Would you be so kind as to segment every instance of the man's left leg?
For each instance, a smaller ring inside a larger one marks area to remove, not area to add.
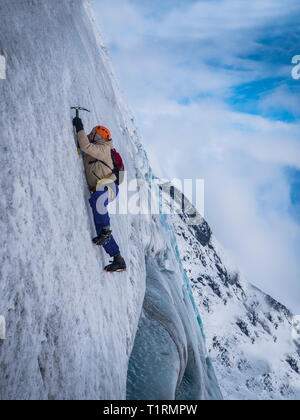
[[[114,200],[118,195],[119,191],[118,186],[114,184],[112,187],[105,187],[103,190],[97,191],[92,195],[89,201],[93,211],[95,225],[97,233],[97,237],[93,239],[95,245],[103,246],[106,252],[112,257],[114,257],[120,254],[120,250],[114,238],[111,234],[110,225],[110,217],[107,208],[108,204]]]

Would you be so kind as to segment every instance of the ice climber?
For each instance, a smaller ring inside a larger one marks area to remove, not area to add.
[[[118,181],[113,169],[115,164],[112,151],[115,152],[113,142],[110,131],[106,127],[100,126],[96,126],[88,136],[85,132],[81,118],[76,117],[73,121],[77,133],[77,137],[80,148],[83,152],[83,158],[87,182],[92,195],[89,200],[90,205],[93,211],[95,225],[98,236],[93,239],[94,245],[103,246],[105,250],[114,260],[103,269],[109,273],[126,271],[126,263],[121,255],[119,247],[112,234],[110,223],[110,218],[107,207],[109,203],[116,199],[119,192]]]

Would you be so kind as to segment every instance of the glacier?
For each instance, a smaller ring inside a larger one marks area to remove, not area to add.
[[[116,400],[121,399],[221,399],[222,395],[206,348],[200,317],[175,244],[176,237],[164,215],[112,214],[112,227],[129,267],[127,274],[104,275],[103,266],[108,260],[101,250],[93,248],[91,242],[94,230],[83,166],[74,145],[70,106],[81,105],[91,110],[91,114],[83,115],[85,126],[91,128],[100,121],[112,131],[115,143],[125,162],[129,180],[140,179],[148,186],[151,181],[151,169],[132,116],[120,92],[107,50],[98,32],[90,3],[86,0],[59,0],[26,2],[21,0],[1,0],[0,53],[6,58],[6,80],[0,80],[1,110],[0,126],[1,138],[1,190],[0,313],[6,320],[6,341],[0,341],[0,399],[74,399]]]

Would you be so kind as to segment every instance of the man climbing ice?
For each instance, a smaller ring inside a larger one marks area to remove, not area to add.
[[[73,121],[77,133],[77,137],[80,148],[83,152],[83,158],[87,182],[90,190],[92,194],[89,200],[90,205],[93,211],[95,225],[98,236],[92,240],[94,245],[103,246],[105,250],[113,259],[112,263],[105,267],[104,270],[109,273],[126,271],[126,264],[120,253],[120,249],[113,236],[110,225],[110,217],[107,208],[108,204],[117,198],[119,191],[119,178],[115,173],[114,169],[116,162],[113,161],[115,151],[110,131],[106,128],[102,126],[96,126],[88,136],[85,132],[81,118],[76,117]]]

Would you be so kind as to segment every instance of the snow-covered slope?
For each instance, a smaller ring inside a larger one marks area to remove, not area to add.
[[[293,329],[293,316],[284,306],[243,280],[237,270],[213,235],[210,228],[198,213],[197,217],[199,224],[195,226],[189,224],[190,220],[185,214],[180,215],[173,215],[168,218],[176,233],[179,251],[187,274],[192,284],[192,290],[205,326],[209,354],[213,362],[222,392],[225,399],[300,399],[300,342],[295,341],[292,333]],[[176,189],[174,195],[179,204],[182,199],[182,194]],[[191,215],[191,207],[186,203],[187,212]]]
[[[0,399],[122,399],[126,397],[127,368],[139,321],[140,326],[131,359],[128,380],[128,393],[131,398],[189,398],[210,399],[222,398],[206,351],[200,321],[175,243],[175,237],[163,215],[116,215],[112,217],[113,229],[129,267],[125,275],[103,275],[103,266],[107,259],[102,250],[91,247],[94,228],[87,200],[89,196],[81,162],[74,146],[70,107],[79,104],[90,109],[91,113],[83,116],[87,130],[100,122],[111,129],[115,143],[125,161],[129,179],[140,178],[147,187],[152,175],[131,116],[121,98],[104,45],[96,31],[89,3],[84,0],[63,0],[40,1],[0,0],[0,51],[7,59],[7,80],[0,80],[1,112],[0,116],[1,182],[0,314],[5,316],[7,325],[7,341],[0,341]],[[158,372],[163,372],[168,381],[156,389]],[[136,384],[153,383],[141,393]]]

